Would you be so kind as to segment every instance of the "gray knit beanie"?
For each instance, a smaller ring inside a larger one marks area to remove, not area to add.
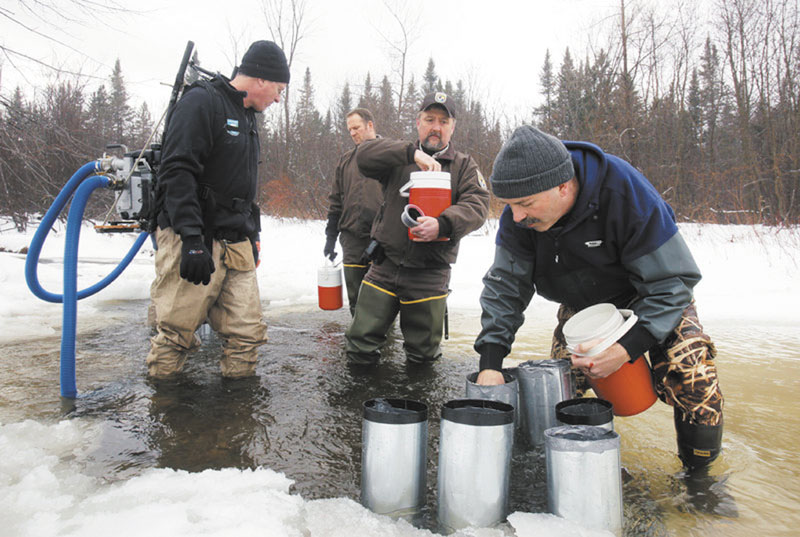
[[[531,126],[525,125],[516,129],[500,150],[494,162],[493,170],[490,180],[492,191],[498,198],[510,199],[526,197],[555,187],[573,178],[574,172],[571,156],[562,142],[556,138]]]

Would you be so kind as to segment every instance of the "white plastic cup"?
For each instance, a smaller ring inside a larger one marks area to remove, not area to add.
[[[630,310],[619,310],[615,305],[608,303],[601,303],[586,308],[580,311],[567,320],[562,329],[567,348],[570,352],[587,356],[592,356],[600,353],[612,345],[634,325],[639,318]],[[597,342],[590,349],[581,353],[575,352],[576,346],[594,341]]]
[[[568,351],[581,356],[592,357],[603,352],[614,344],[629,330],[634,326],[639,318],[630,310],[618,310],[613,304],[601,303],[582,310],[570,318],[563,326],[563,332]],[[624,363],[618,370],[604,378],[589,378],[588,382],[599,397],[608,401],[613,405],[613,414],[620,416],[631,416],[644,411],[654,404],[657,398],[653,385],[652,373],[649,365],[643,356],[639,356],[629,363]],[[576,352],[577,345],[593,342],[589,349]]]

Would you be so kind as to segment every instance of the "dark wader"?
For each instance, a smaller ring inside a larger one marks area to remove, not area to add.
[[[365,364],[376,364],[380,356],[380,350],[385,344],[388,331],[395,317],[400,313],[400,324],[407,360],[416,363],[428,363],[441,357],[440,345],[442,338],[450,272],[450,268],[422,269],[412,269],[396,266],[387,259],[380,264],[371,266],[361,285],[353,321],[346,332],[346,353],[350,363]]]

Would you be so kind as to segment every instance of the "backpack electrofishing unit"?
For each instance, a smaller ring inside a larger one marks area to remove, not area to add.
[[[77,397],[75,362],[77,311],[77,301],[95,294],[113,282],[127,267],[156,227],[158,212],[158,172],[161,161],[161,143],[150,143],[159,127],[157,123],[143,150],[130,152],[120,144],[109,145],[106,149],[122,149],[122,158],[105,154],[102,158],[86,163],[78,169],[63,187],[41,220],[28,249],[25,264],[25,276],[28,287],[35,296],[47,302],[63,304],[63,314],[60,365],[61,396],[70,400]],[[99,232],[140,232],[128,253],[107,276],[95,284],[79,290],[77,286],[77,263],[79,239],[86,205],[93,191],[101,187],[119,192],[115,205],[119,220],[107,221],[94,227]],[[44,290],[38,279],[38,264],[43,245],[49,232],[69,203],[65,235],[63,292],[59,294]],[[194,83],[204,84],[217,75],[201,68],[190,60],[195,43],[188,41],[173,87],[169,103],[163,115],[164,121],[163,133],[167,132],[171,116],[178,100],[184,91],[188,77]],[[187,76],[187,67],[193,70]]]
[[[149,147],[139,151],[130,151],[122,144],[111,144],[106,146],[107,150],[120,149],[124,152],[122,158],[110,158],[110,169],[106,172],[110,180],[107,188],[120,192],[114,204],[118,218],[95,226],[95,230],[102,233],[143,231],[153,233],[156,227],[156,220],[159,209],[157,202],[158,171],[161,160],[162,143],[152,143]],[[163,132],[165,136],[175,106],[187,85],[187,79],[191,82],[209,80],[216,74],[202,68],[191,58],[195,43],[188,41],[172,90],[169,103],[164,117]],[[187,68],[191,70],[187,76]],[[150,138],[155,134],[157,126]]]

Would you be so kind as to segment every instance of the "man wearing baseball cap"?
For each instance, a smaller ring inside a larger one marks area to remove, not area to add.
[[[158,227],[156,231],[157,251],[155,261],[156,277],[150,290],[155,311],[157,333],[151,340],[151,348],[147,358],[148,376],[155,378],[172,377],[182,370],[188,354],[201,344],[194,331],[207,320],[224,342],[221,370],[224,377],[246,377],[255,374],[258,347],[267,341],[256,276],[261,212],[256,204],[259,143],[255,114],[278,102],[290,79],[289,68],[283,51],[272,41],[256,41],[250,46],[231,80],[219,74],[209,80],[202,79],[185,90],[165,129],[162,163],[158,174]]]
[[[416,121],[418,141],[408,142],[380,138],[362,143],[357,149],[356,158],[359,169],[364,176],[380,182],[384,192],[384,203],[372,226],[370,251],[372,263],[362,282],[352,323],[346,332],[346,356],[353,364],[377,364],[389,329],[398,313],[406,357],[411,363],[427,363],[439,358],[451,266],[456,260],[460,239],[483,224],[488,211],[489,193],[475,161],[467,154],[457,151],[451,139],[456,125],[457,107],[451,96],[443,92],[431,92],[423,98]],[[411,228],[412,238],[402,216],[409,201],[399,192],[409,181],[411,173],[422,170],[450,172],[451,205],[436,216],[419,216]]]

